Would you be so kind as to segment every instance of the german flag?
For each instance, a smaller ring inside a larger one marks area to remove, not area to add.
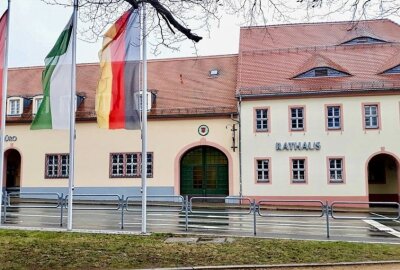
[[[113,129],[140,129],[140,116],[139,105],[140,99],[139,95],[140,83],[140,69],[141,65],[140,58],[140,35],[141,31],[140,24],[140,18],[138,10],[130,9],[122,15],[106,33],[103,39],[103,47],[99,53],[101,74],[96,93],[96,106],[97,122],[100,128]]]

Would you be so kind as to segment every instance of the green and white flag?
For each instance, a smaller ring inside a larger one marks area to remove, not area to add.
[[[72,79],[72,45],[73,19],[71,18],[52,49],[45,59],[45,68],[42,74],[43,99],[35,117],[31,125],[31,130],[42,129],[69,129],[70,121],[70,110]]]

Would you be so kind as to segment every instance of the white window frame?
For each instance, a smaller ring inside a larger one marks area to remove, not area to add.
[[[269,130],[269,108],[255,108],[255,130],[258,132],[268,132]]]
[[[7,115],[10,116],[20,116],[23,112],[23,98],[21,97],[9,97],[7,100]],[[19,103],[18,111],[13,112],[12,104],[15,102],[17,102],[18,105]]]
[[[342,123],[341,122],[341,106],[337,105],[328,105],[327,108],[327,129],[332,130],[340,130],[341,128]],[[332,120],[333,126],[328,126],[330,125],[329,122],[330,118]],[[335,114],[335,113],[334,109],[338,109],[338,114]],[[330,115],[330,111],[332,108],[332,115]]]
[[[32,106],[32,113],[33,115],[37,114],[39,108],[41,103],[43,102],[43,97],[44,99],[43,95],[39,95],[41,96],[37,96],[33,97],[32,102],[33,103]],[[38,103],[40,99],[40,104],[38,104]]]
[[[136,95],[136,98],[138,106],[138,109],[141,113],[142,109],[142,95],[143,91],[139,91]],[[148,91],[147,92],[147,112],[149,112],[151,111],[152,103],[152,93]]]
[[[130,152],[128,153],[110,153],[110,165],[109,178],[141,178],[141,152]],[[153,158],[154,156],[152,152],[147,152],[147,177],[152,179],[153,175]],[[114,163],[114,156],[118,156],[118,160]],[[118,169],[118,173],[114,173],[114,169]],[[132,168],[128,168],[128,166],[132,166]],[[122,173],[119,172],[122,168]],[[130,161],[130,156],[132,158]]]
[[[256,182],[259,183],[269,183],[271,182],[270,175],[270,159],[268,158],[258,158],[257,157],[255,167],[256,165],[256,172],[255,170],[256,176]],[[260,176],[260,172],[261,174],[261,179]]]
[[[328,160],[328,170],[329,182],[332,183],[343,183],[344,181],[344,159],[342,158],[337,158],[329,157]],[[331,163],[331,162],[333,162],[333,167]]]
[[[126,167],[125,172],[126,170],[126,176],[130,177],[134,177],[139,175],[139,154],[137,153],[126,153],[125,155],[126,163]]]
[[[69,176],[69,154],[46,154],[45,157],[45,177],[46,179],[53,178],[68,178]]]
[[[122,153],[112,153],[114,154],[110,154],[110,176],[115,177],[124,177],[124,154]],[[116,172],[113,171],[116,170]]]
[[[301,131],[305,130],[305,107],[291,107],[290,110],[290,126],[292,131]],[[301,109],[302,115],[303,116],[299,116],[299,112]],[[295,111],[295,116],[293,116],[293,111]],[[302,126],[303,127],[298,127],[300,126],[300,121]]]
[[[147,177],[151,177],[152,179],[153,175],[153,170],[154,154],[151,152],[147,152]]]
[[[378,104],[366,104],[363,106],[364,114],[364,124],[366,129],[378,129],[380,124],[379,121],[379,108]],[[375,108],[375,114],[373,114],[372,109]],[[376,124],[374,126],[373,122],[375,119]],[[369,125],[368,123],[369,120]]]
[[[306,183],[307,181],[307,160],[304,158],[292,158],[291,161],[291,179],[292,183]],[[303,162],[303,168],[301,168],[301,162]],[[303,175],[303,178],[301,178],[301,175]]]

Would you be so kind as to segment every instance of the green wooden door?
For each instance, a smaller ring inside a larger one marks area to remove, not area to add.
[[[180,185],[181,195],[198,196],[225,196],[229,194],[228,175],[228,161],[226,156],[222,152],[217,149],[212,147],[203,146],[201,147],[197,147],[190,150],[181,158],[181,183]]]

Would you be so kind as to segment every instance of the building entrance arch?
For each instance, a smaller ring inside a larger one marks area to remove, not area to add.
[[[399,202],[399,193],[400,173],[399,162],[397,158],[392,155],[388,153],[378,153],[370,158],[367,164],[368,189],[369,193],[369,201],[378,201],[395,202]]]
[[[225,196],[229,195],[229,164],[227,156],[220,150],[211,146],[197,146],[186,151],[182,156],[180,163],[180,191],[181,195],[210,197],[215,196]]]
[[[21,155],[18,150],[14,149],[8,149],[4,154],[5,184],[7,191],[19,191],[20,187],[21,173]]]

